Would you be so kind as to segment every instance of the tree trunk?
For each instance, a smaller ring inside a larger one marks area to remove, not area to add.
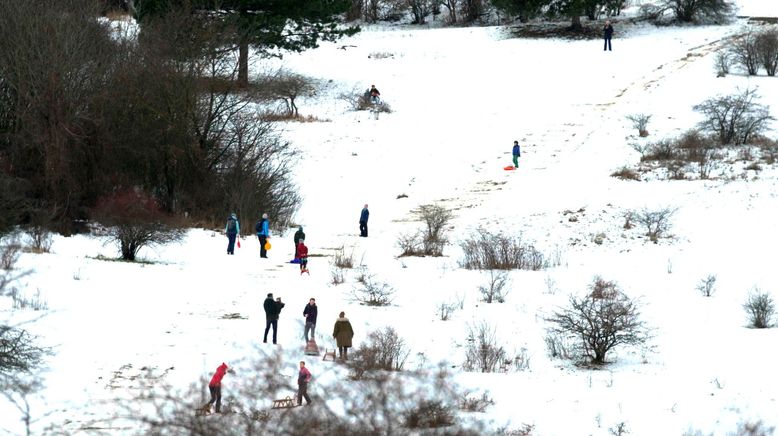
[[[243,39],[239,42],[238,79],[238,86],[243,87],[248,87],[248,64],[249,48],[248,41]]]
[[[571,29],[574,31],[581,31],[583,28],[579,15],[573,15],[571,18]]]

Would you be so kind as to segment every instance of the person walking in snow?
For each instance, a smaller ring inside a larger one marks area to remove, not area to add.
[[[369,215],[368,204],[365,204],[361,212],[359,221],[360,229],[360,237],[368,237],[368,221]]]
[[[300,361],[300,369],[298,373],[298,390],[296,398],[298,407],[302,405],[302,400],[304,397],[306,401],[306,405],[311,405],[311,400],[307,392],[309,382],[311,381],[312,376],[309,370],[305,366],[305,361]]]
[[[265,247],[270,235],[269,226],[268,213],[263,213],[262,217],[256,224],[255,229],[260,245],[260,254],[261,258],[267,258],[267,251]]]
[[[301,224],[298,229],[295,233],[293,237],[295,250],[295,254],[294,259],[299,259],[299,256],[297,250],[298,245],[300,241],[305,239],[305,234],[303,230],[303,226]]]
[[[520,146],[518,142],[519,141],[514,141],[513,150],[512,148],[513,163],[515,168],[519,168],[519,158],[521,155],[520,150]]]
[[[210,405],[215,403],[215,412],[220,414],[221,404],[221,383],[223,378],[228,370],[228,366],[223,362],[217,369],[214,374],[209,384],[209,389],[211,397],[209,401],[206,406],[210,408]]]
[[[309,331],[310,333],[310,338],[315,340],[315,331],[318,312],[318,309],[314,298],[310,298],[309,303],[305,307],[303,313],[305,320],[304,335],[306,343],[309,342]]]
[[[351,323],[345,316],[345,312],[340,312],[339,317],[334,324],[333,337],[335,338],[339,353],[339,359],[344,360],[348,360],[347,355],[348,348],[352,347],[352,339],[354,335],[353,329]]]
[[[277,344],[277,326],[280,313],[285,304],[281,302],[281,298],[273,299],[273,293],[268,293],[263,305],[266,316],[266,327],[264,334],[263,343],[267,343],[267,337],[271,326],[273,330],[273,336],[272,338],[273,344]]]
[[[235,213],[232,213],[228,219],[226,224],[225,231],[228,238],[228,244],[227,251],[228,255],[234,255],[234,249],[236,238],[240,233],[240,227],[239,222]]]
[[[606,50],[611,51],[611,41],[614,30],[610,20],[606,20],[603,27],[604,45],[604,51]]]
[[[308,249],[304,242],[301,238],[298,245],[296,250],[299,257],[300,263],[300,271],[301,275],[304,273],[308,273],[307,267]]]

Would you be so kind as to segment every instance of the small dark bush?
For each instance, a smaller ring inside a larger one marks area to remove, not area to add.
[[[611,176],[618,178],[622,180],[631,180],[640,181],[640,174],[636,171],[630,168],[624,166],[612,173]]]
[[[652,242],[657,242],[659,238],[665,236],[671,227],[670,220],[675,213],[675,209],[667,208],[656,210],[643,209],[632,213],[637,223],[641,224],[646,230],[646,234]]]
[[[351,358],[348,362],[352,378],[356,380],[360,380],[364,378],[366,374],[378,371],[402,371],[406,360],[410,352],[405,342],[392,327],[385,327],[384,329],[373,331],[367,335],[366,342],[361,345],[352,353]]]
[[[768,328],[772,327],[772,320],[775,313],[775,304],[773,299],[769,294],[761,292],[757,287],[748,295],[746,302],[743,306],[749,319],[750,326],[754,328]]]
[[[509,291],[506,287],[509,282],[509,277],[505,271],[501,271],[489,270],[489,275],[487,278],[487,282],[485,286],[479,286],[479,290],[483,301],[489,304],[495,301],[501,303],[505,303],[505,298]]]
[[[644,114],[631,114],[626,117],[632,124],[633,128],[637,129],[640,137],[644,137],[648,136],[647,126],[652,116],[653,115]]]
[[[693,107],[694,110],[700,112],[704,118],[698,127],[703,131],[710,132],[716,136],[720,145],[734,145],[747,144],[750,138],[766,130],[773,118],[770,114],[769,107],[756,103],[758,97],[755,90],[748,89],[737,94],[711,98]]]
[[[664,139],[648,145],[646,152],[641,158],[641,162],[648,161],[668,161],[676,158],[674,146],[671,140]]]
[[[459,399],[460,409],[469,412],[477,412],[484,413],[489,406],[494,405],[494,400],[484,391],[480,397],[473,396],[469,392],[463,393]]]
[[[339,247],[334,254],[333,262],[335,267],[342,269],[348,269],[353,268],[354,264],[354,256],[353,251],[346,253],[344,246]]]
[[[465,361],[462,368],[466,371],[475,371],[485,373],[497,372],[501,364],[505,362],[506,358],[506,353],[503,347],[497,345],[496,330],[484,321],[479,324],[469,326],[468,330]]]
[[[8,271],[13,269],[21,254],[21,246],[15,238],[9,238],[0,248],[0,269]]]
[[[778,68],[778,29],[772,28],[760,32],[756,37],[755,42],[758,60],[765,69],[768,76],[775,76]]]
[[[706,278],[701,279],[697,286],[697,289],[703,296],[708,297],[712,296],[715,291],[715,285],[717,278],[715,274],[709,274]]]
[[[452,406],[445,404],[438,400],[421,400],[413,409],[409,410],[404,413],[404,427],[412,429],[437,428],[451,426],[455,423],[455,414]]]

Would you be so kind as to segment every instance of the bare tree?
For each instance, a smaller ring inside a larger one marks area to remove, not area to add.
[[[770,76],[775,76],[778,68],[778,29],[772,29],[764,30],[757,35],[755,42],[758,60],[765,69],[769,77]]]
[[[647,125],[653,115],[646,114],[640,113],[642,114],[632,114],[625,117],[632,122],[633,127],[637,129],[640,137],[644,137],[648,136]]]
[[[114,242],[119,246],[122,260],[135,261],[139,250],[144,247],[166,244],[179,241],[185,236],[185,231],[174,225],[170,218],[160,211],[155,201],[140,190],[130,189],[102,199],[94,211],[95,216],[105,225],[110,226],[107,235],[109,241]]]
[[[733,4],[728,0],[666,0],[666,4],[675,15],[676,19],[683,22],[690,22],[694,21],[701,22],[708,22],[723,23],[728,21],[731,17],[733,10]]]
[[[757,44],[756,33],[749,31],[744,34],[735,38],[730,45],[730,51],[732,58],[746,70],[749,75],[757,75],[759,67],[759,54]]]
[[[733,144],[735,145],[746,144],[751,137],[767,129],[770,123],[774,118],[770,115],[769,107],[756,103],[758,96],[754,89],[747,89],[738,94],[713,97],[693,107],[695,111],[701,112],[704,118],[699,125],[701,130],[716,134],[721,145]]]
[[[591,292],[582,297],[570,296],[568,306],[555,312],[548,320],[552,324],[551,331],[568,339],[577,341],[584,356],[593,364],[605,364],[607,353],[615,347],[623,345],[640,345],[646,342],[648,338],[647,330],[640,318],[637,302],[627,297],[622,291],[618,290],[607,298],[598,298]]]
[[[260,95],[271,100],[279,99],[285,102],[288,116],[299,117],[299,111],[296,102],[299,97],[312,95],[318,90],[319,86],[318,82],[313,78],[300,74],[292,72],[282,68],[275,72],[260,79],[257,85]]]

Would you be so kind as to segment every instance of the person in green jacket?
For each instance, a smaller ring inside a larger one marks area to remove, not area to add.
[[[347,351],[352,345],[352,339],[354,335],[353,329],[351,323],[345,316],[345,312],[340,312],[339,317],[334,324],[333,336],[336,340],[339,353],[339,358],[342,360],[347,360]]]

